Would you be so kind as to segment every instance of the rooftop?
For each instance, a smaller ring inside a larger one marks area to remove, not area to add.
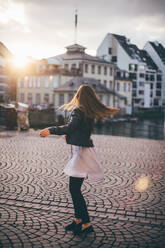
[[[71,79],[64,84],[54,90],[56,92],[76,92],[80,86],[80,85],[85,84],[89,84],[96,92],[97,93],[102,93],[107,94],[109,93],[114,94],[120,98],[123,99],[125,99],[125,96],[123,96],[117,93],[115,93],[107,88],[97,80],[93,78],[81,77],[73,77],[75,78]]]
[[[165,49],[162,44],[157,41],[153,42],[150,42],[151,45],[157,53],[160,58],[165,65]]]
[[[87,54],[85,51],[86,48],[85,47],[78,44],[72,44],[74,45],[67,46],[66,49],[67,49],[66,53],[52,57],[50,58],[58,59],[59,61],[68,60],[80,60],[94,62],[102,63],[107,64],[111,64],[111,63],[98,57]]]
[[[129,39],[124,36],[118,35],[116,34],[112,34],[118,41],[123,48],[126,52],[132,59],[136,59],[142,62],[146,62],[143,59],[140,54],[140,50],[135,44],[131,44]]]

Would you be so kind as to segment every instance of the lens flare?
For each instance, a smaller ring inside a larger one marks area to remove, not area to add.
[[[138,192],[142,192],[146,191],[149,187],[150,182],[149,181],[148,177],[147,176],[143,176],[143,177],[138,178],[135,184],[135,188]]]

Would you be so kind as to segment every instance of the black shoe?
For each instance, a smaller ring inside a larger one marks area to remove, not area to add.
[[[93,226],[92,225],[82,230],[81,228],[77,229],[74,229],[74,234],[78,235],[83,234],[87,234],[93,232],[94,232]]]
[[[81,229],[82,223],[76,224],[76,223],[74,220],[73,222],[65,227],[65,230],[68,231],[72,231]]]

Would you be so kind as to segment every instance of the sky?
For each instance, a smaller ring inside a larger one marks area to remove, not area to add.
[[[65,47],[75,43],[74,23],[75,19],[75,9],[78,9],[78,24],[77,43],[86,47],[87,48],[86,52],[93,55],[96,55],[96,50],[108,32],[126,36],[133,43],[142,49],[147,41],[153,41],[157,40],[165,46],[165,0],[0,0],[0,40],[15,56],[31,56],[36,59],[51,57],[65,52],[66,51]]]

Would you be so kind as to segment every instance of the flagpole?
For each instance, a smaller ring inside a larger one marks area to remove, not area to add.
[[[78,19],[77,8],[75,11],[75,44],[77,44],[77,27]]]

